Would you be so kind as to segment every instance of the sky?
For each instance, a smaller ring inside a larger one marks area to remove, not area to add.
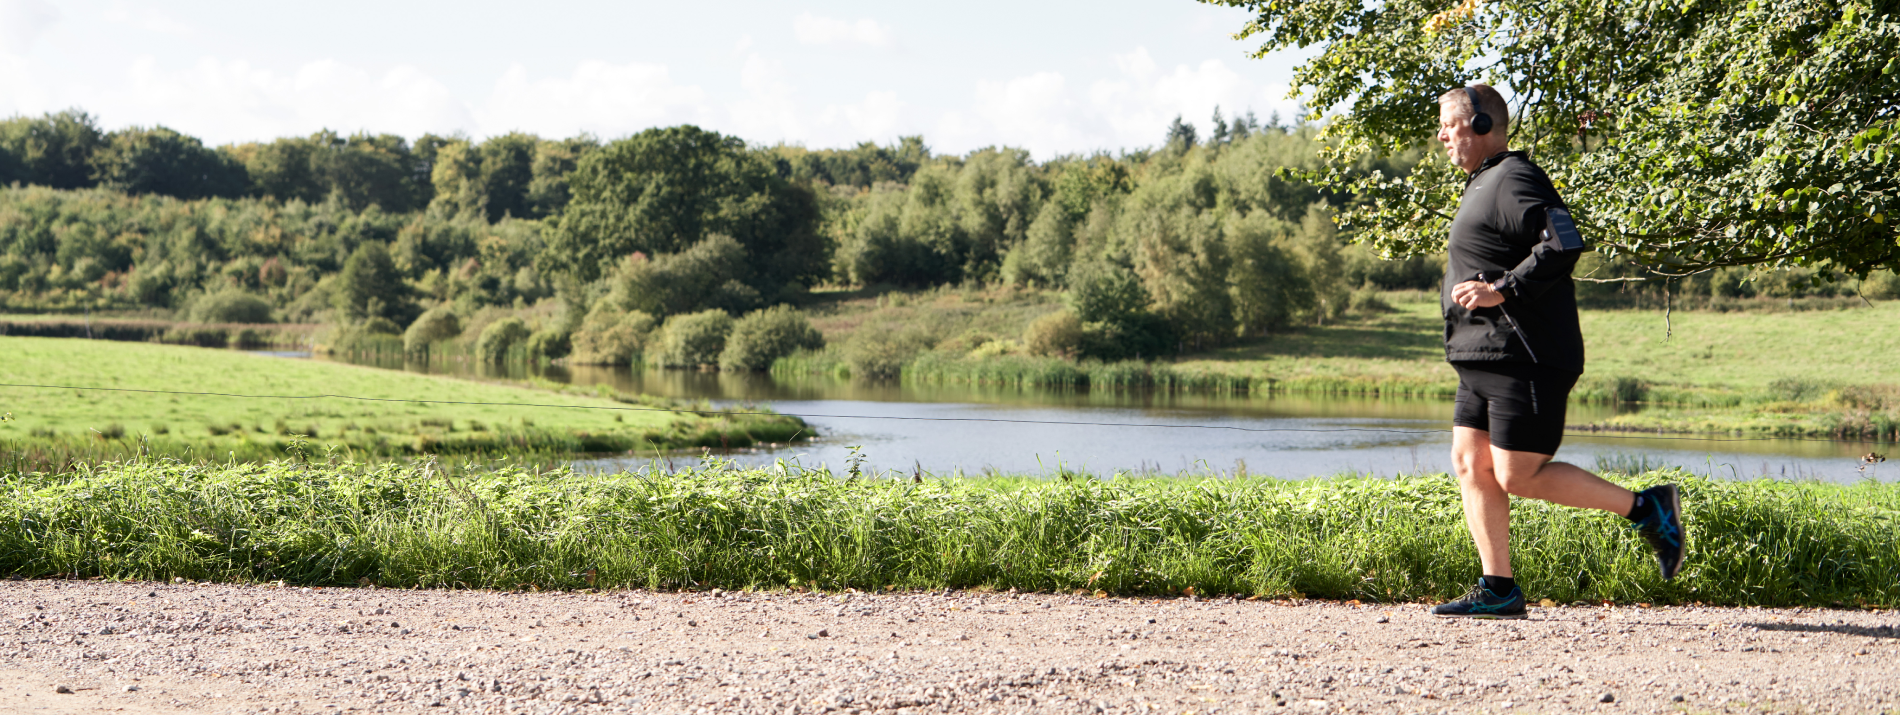
[[[1176,114],[1206,130],[1213,110],[1293,117],[1299,105],[1286,94],[1299,53],[1249,59],[1254,43],[1232,39],[1250,14],[1190,0],[918,3],[862,2],[581,2],[577,1],[421,3],[392,0],[133,2],[118,0],[0,0],[0,117],[78,108],[93,114],[104,128],[164,125],[218,145],[319,131],[492,136],[518,130],[555,138],[587,132],[609,141],[651,127],[690,123],[762,144],[788,143],[827,149],[920,134],[937,153],[963,153],[995,144],[1026,148],[1038,157],[1155,146]]]

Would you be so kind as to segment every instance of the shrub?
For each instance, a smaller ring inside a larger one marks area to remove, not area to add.
[[[248,327],[238,329],[231,339],[232,343],[241,348],[250,348],[263,347],[269,344],[268,334],[263,331]]]
[[[660,365],[670,367],[691,367],[716,364],[735,323],[730,315],[718,308],[670,317],[661,328],[653,361]]]
[[[409,352],[416,352],[427,349],[429,344],[458,337],[462,332],[461,322],[454,312],[445,305],[433,308],[425,312],[414,321],[404,333],[404,349]]]
[[[527,351],[530,359],[557,359],[567,356],[571,350],[571,332],[557,327],[535,332],[527,338]]]
[[[629,365],[634,357],[645,350],[657,322],[650,314],[640,311],[623,312],[606,301],[601,301],[585,318],[581,327],[571,337],[571,348],[569,363],[583,365]]]
[[[1382,296],[1376,287],[1368,283],[1352,293],[1349,300],[1348,311],[1364,315],[1369,315],[1394,312],[1395,310]]]
[[[503,361],[512,347],[528,338],[531,333],[524,321],[517,317],[510,317],[492,323],[483,330],[478,339],[477,351],[481,360],[491,363]]]
[[[1861,291],[1864,297],[1870,299],[1882,299],[1887,300],[1900,299],[1900,275],[1892,271],[1877,271],[1872,273],[1862,282]]]
[[[265,299],[239,289],[232,288],[204,295],[194,302],[189,312],[190,319],[194,322],[205,323],[272,323],[271,306]]]
[[[1177,351],[1178,343],[1173,331],[1166,319],[1151,313],[1136,313],[1116,322],[1085,323],[1080,350],[1081,355],[1108,361],[1131,359],[1154,359]]]
[[[775,360],[800,350],[820,350],[825,344],[823,337],[810,323],[804,314],[786,305],[752,312],[735,321],[718,360],[722,369],[736,371],[752,371],[769,369]]]
[[[896,333],[873,329],[860,329],[847,341],[844,351],[845,361],[854,377],[869,379],[890,379],[900,377],[904,366],[922,352],[932,347],[935,341],[927,334],[918,330],[908,330]]]
[[[362,321],[358,327],[361,333],[369,335],[386,335],[393,336],[403,334],[403,329],[393,321],[385,317],[375,316]]]
[[[229,334],[226,329],[201,326],[181,326],[168,329],[160,338],[161,343],[180,345],[191,345],[210,348],[222,348],[228,346]]]
[[[1082,323],[1078,315],[1072,310],[1064,309],[1044,316],[1032,322],[1025,331],[1023,339],[1024,346],[1031,355],[1041,356],[1074,357],[1079,351],[1083,335]]]

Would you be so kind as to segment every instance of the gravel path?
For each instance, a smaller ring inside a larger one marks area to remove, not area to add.
[[[0,713],[340,712],[982,713],[1605,712],[1900,712],[1900,619],[1890,612],[1710,608],[1538,607],[1526,622],[1435,621],[1421,606],[1179,599],[1127,600],[1036,594],[921,593],[843,595],[609,592],[589,594],[467,592],[56,581],[0,581]]]

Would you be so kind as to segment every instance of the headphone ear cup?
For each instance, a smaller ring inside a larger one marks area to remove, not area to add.
[[[1492,121],[1488,114],[1480,112],[1474,115],[1471,121],[1471,127],[1474,133],[1480,135],[1488,134],[1492,127]]]

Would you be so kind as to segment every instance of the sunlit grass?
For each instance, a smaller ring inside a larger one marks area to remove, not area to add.
[[[1401,601],[1453,598],[1472,582],[1478,567],[1451,480],[1439,474],[1390,480],[1142,477],[847,478],[795,468],[740,469],[717,461],[689,471],[593,474],[514,467],[443,470],[426,465],[306,464],[293,461],[219,465],[149,460],[82,467],[62,474],[0,474],[0,572],[17,575],[446,587],[573,589],[582,587],[900,589],[955,587],[1164,595],[1296,596]],[[1513,507],[1517,576],[1533,599],[1669,603],[1900,605],[1900,485],[1709,481],[1679,472],[1652,472],[1621,480],[1633,487],[1667,480],[1683,484],[1692,554],[1677,581],[1662,581],[1641,541],[1616,516],[1520,501]]]
[[[0,337],[0,383],[83,388],[0,387],[0,449],[47,463],[147,454],[219,459],[264,459],[284,457],[293,444],[313,455],[335,450],[358,457],[434,454],[564,454],[750,445],[753,441],[786,441],[806,428],[798,420],[771,416],[734,420],[687,413],[696,406],[587,390],[532,389],[521,385],[489,383],[324,362],[263,357],[230,351],[136,343],[66,339]],[[338,395],[373,399],[300,398],[312,395]]]

